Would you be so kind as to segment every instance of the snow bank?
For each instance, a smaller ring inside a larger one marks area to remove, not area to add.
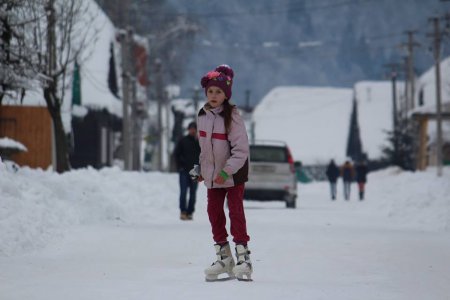
[[[68,227],[75,225],[107,222],[113,220],[130,223],[154,220],[164,215],[169,207],[176,208],[177,196],[177,178],[172,175],[157,173],[139,173],[124,172],[117,168],[107,169],[99,171],[92,169],[84,169],[70,172],[60,175],[50,171],[34,170],[22,167],[18,172],[8,172],[6,166],[0,165],[0,255],[8,255],[32,250],[42,247],[50,241],[63,235]]]
[[[99,223],[116,222],[136,224],[171,220],[178,214],[178,174],[124,172],[117,168],[109,168],[98,171],[93,169],[82,169],[60,174],[49,171],[21,168],[16,172],[11,172],[0,162],[0,256],[24,253],[43,247],[53,240],[63,237],[71,226]],[[370,174],[365,205],[355,205],[353,209],[367,210],[371,213],[382,214],[400,227],[406,227],[424,230],[450,231],[450,168],[445,168],[443,178],[437,178],[434,169],[424,172],[408,173],[393,168]],[[319,195],[324,193],[325,182],[308,185],[309,190],[316,188]],[[300,186],[300,198],[305,197],[302,192],[306,187]],[[348,205],[343,201],[336,201],[335,205]],[[201,184],[199,193],[204,193],[204,188]],[[299,198],[299,210],[303,202]]]
[[[436,168],[429,168],[424,172],[404,172],[397,168],[390,168],[369,174],[369,181],[367,185],[368,195],[373,201],[369,201],[369,208],[373,210],[382,210],[392,220],[396,223],[401,226],[423,230],[429,230],[450,231],[450,168],[444,168],[444,176],[438,179]]]

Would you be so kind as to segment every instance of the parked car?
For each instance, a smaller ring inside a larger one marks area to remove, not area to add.
[[[274,201],[282,201],[286,202],[286,207],[291,208],[296,208],[297,190],[297,180],[294,165],[294,161],[290,151],[286,143],[278,141],[258,141],[250,145],[250,157],[249,180],[246,184],[245,188],[244,197],[247,200]]]

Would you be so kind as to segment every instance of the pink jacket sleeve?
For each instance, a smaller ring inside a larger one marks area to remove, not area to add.
[[[245,163],[249,155],[249,146],[247,133],[244,122],[237,109],[233,109],[232,118],[232,123],[228,135],[228,139],[230,143],[231,149],[231,156],[226,162],[225,167],[222,169],[229,175],[235,174]]]

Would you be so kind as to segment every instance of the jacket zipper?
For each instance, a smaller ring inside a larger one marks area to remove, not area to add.
[[[216,116],[213,112],[211,112],[213,115],[214,116],[212,129],[211,134],[211,147],[212,151],[211,152],[213,160],[213,174],[211,184],[211,188],[213,188],[214,182],[215,165],[214,149],[212,137],[212,133],[214,132],[214,127]]]

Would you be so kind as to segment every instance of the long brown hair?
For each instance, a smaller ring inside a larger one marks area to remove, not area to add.
[[[226,132],[229,133],[232,121],[232,114],[233,110],[235,107],[235,105],[231,104],[227,98],[223,103],[223,114]]]

